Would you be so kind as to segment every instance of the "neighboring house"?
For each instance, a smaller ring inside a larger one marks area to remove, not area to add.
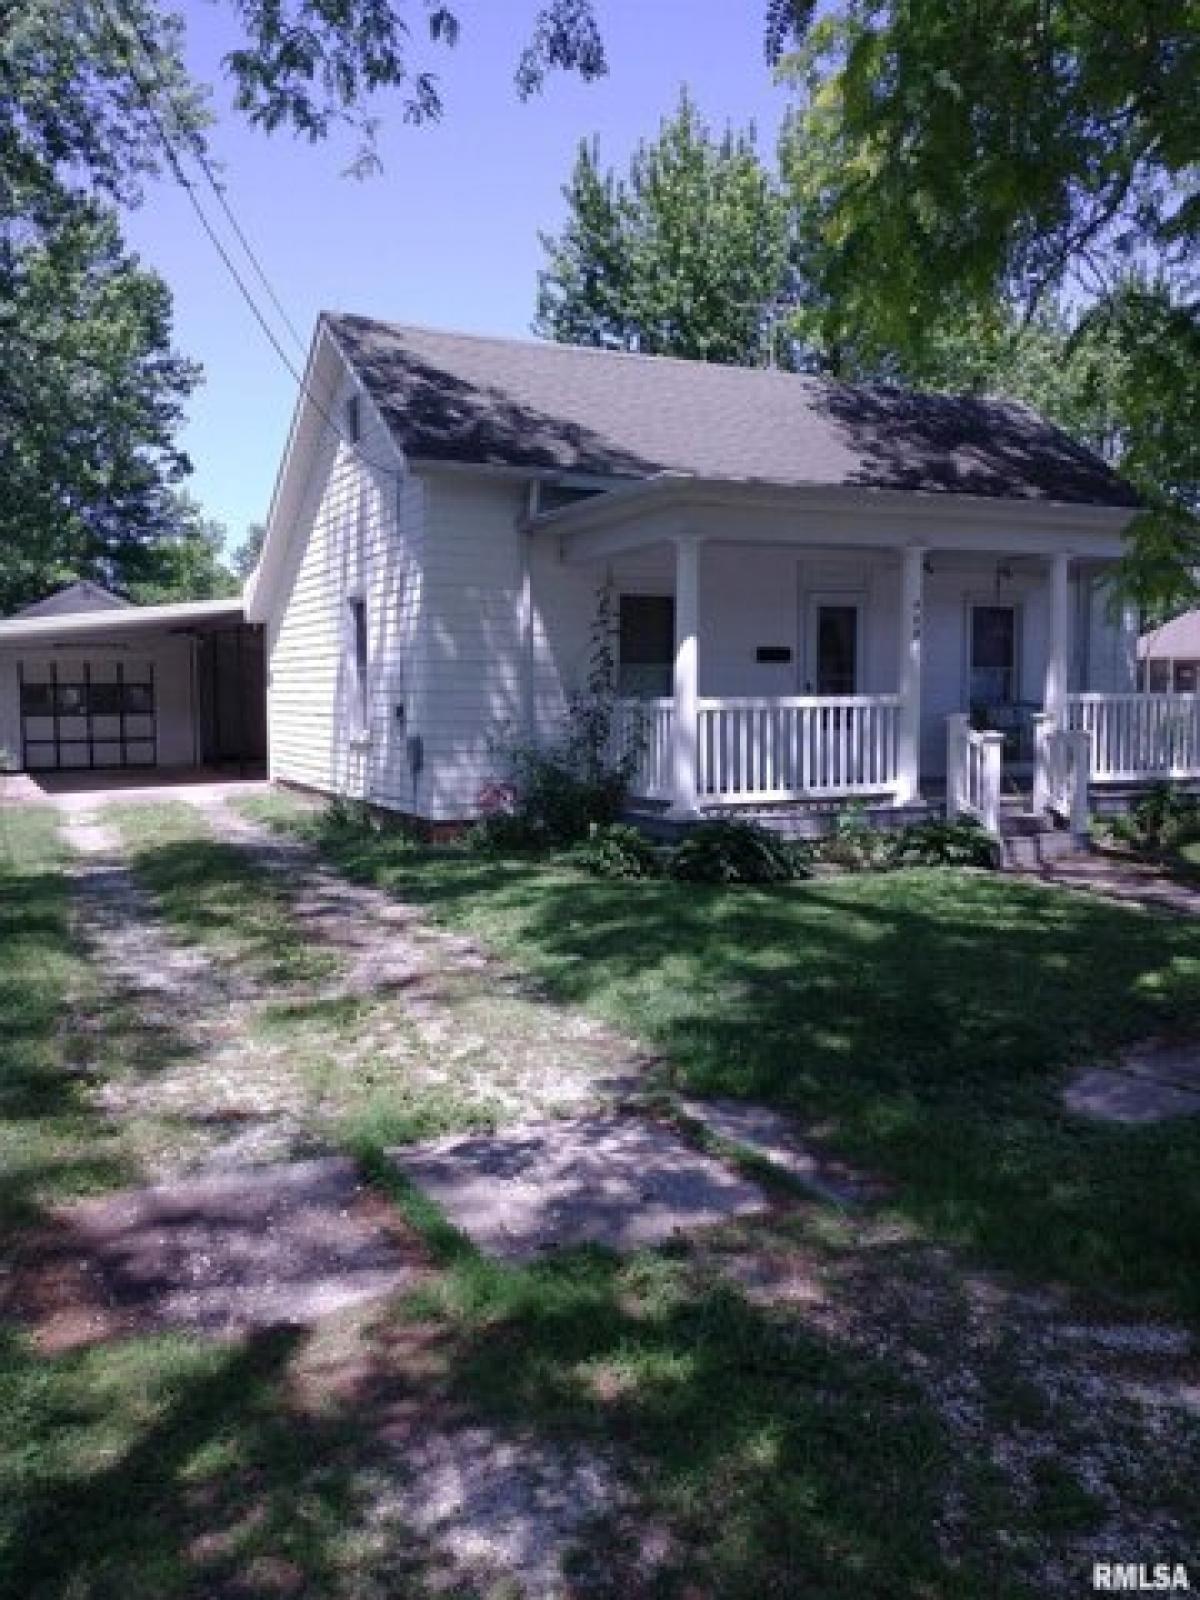
[[[1138,643],[1139,682],[1151,692],[1193,694],[1200,692],[1200,609],[1190,611],[1144,634]]]
[[[495,770],[497,736],[553,739],[571,695],[585,687],[600,588],[613,599],[622,718],[642,742],[637,794],[684,817],[706,808],[857,796],[907,805],[949,781],[955,804],[980,811],[1004,764],[1025,774],[1036,742],[1038,803],[1069,779],[1074,744],[1045,767],[1053,739],[1120,707],[1135,681],[1136,618],[1113,619],[1108,586],[1137,497],[1100,459],[1020,405],[841,385],[813,377],[398,326],[341,314],[320,318],[259,565],[246,589],[247,616],[266,625],[271,773],[280,780],[357,797],[436,824],[471,819]],[[1123,751],[1092,777],[1123,773]]]
[[[265,761],[265,699],[262,630],[245,623],[241,599],[136,606],[90,582],[80,581],[0,621],[0,748],[11,765],[32,772],[149,768],[182,769],[233,762],[242,766]]]

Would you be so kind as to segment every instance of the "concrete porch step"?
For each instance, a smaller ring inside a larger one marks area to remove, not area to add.
[[[1043,866],[1066,859],[1083,857],[1091,853],[1090,842],[1050,823],[1041,829],[1006,831],[1003,818],[1001,824],[1001,865],[1003,870],[1016,871],[1031,871]],[[1031,822],[1042,820],[1031,818]]]

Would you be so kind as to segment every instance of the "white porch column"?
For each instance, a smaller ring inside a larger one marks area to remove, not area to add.
[[[898,673],[899,700],[896,803],[902,805],[912,802],[919,795],[919,781],[921,730],[921,671],[923,620],[923,586],[925,547],[909,546],[903,552],[902,587]]]
[[[699,541],[693,536],[680,536],[675,541],[675,645],[673,691],[674,701],[672,731],[672,802],[668,813],[671,817],[690,818],[699,814],[698,771],[698,638],[699,616]]]
[[[1064,727],[1068,678],[1070,635],[1069,554],[1060,552],[1051,558],[1049,593],[1050,604],[1044,688],[1043,709],[1054,717],[1059,727]]]

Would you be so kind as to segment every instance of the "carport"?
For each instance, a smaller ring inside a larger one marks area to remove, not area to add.
[[[266,761],[265,679],[262,628],[246,623],[240,598],[136,607],[90,585],[78,585],[0,624],[0,765],[33,773],[213,769],[256,770]]]

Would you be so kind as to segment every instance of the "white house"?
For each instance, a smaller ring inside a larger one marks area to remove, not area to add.
[[[846,386],[814,377],[413,328],[329,313],[320,319],[245,614],[266,627],[270,772],[278,780],[350,795],[436,825],[470,820],[494,771],[497,734],[552,739],[572,693],[585,685],[599,590],[606,585],[616,614],[622,716],[642,741],[638,796],[681,817],[728,806],[796,805],[851,796],[904,806],[948,789],[950,806],[994,818],[1003,770],[1032,776],[1034,807],[1086,805],[1087,782],[1200,766],[1197,720],[1147,740],[1134,716],[1137,627],[1132,613],[1114,613],[1109,583],[1137,497],[1100,459],[1018,404]]]

